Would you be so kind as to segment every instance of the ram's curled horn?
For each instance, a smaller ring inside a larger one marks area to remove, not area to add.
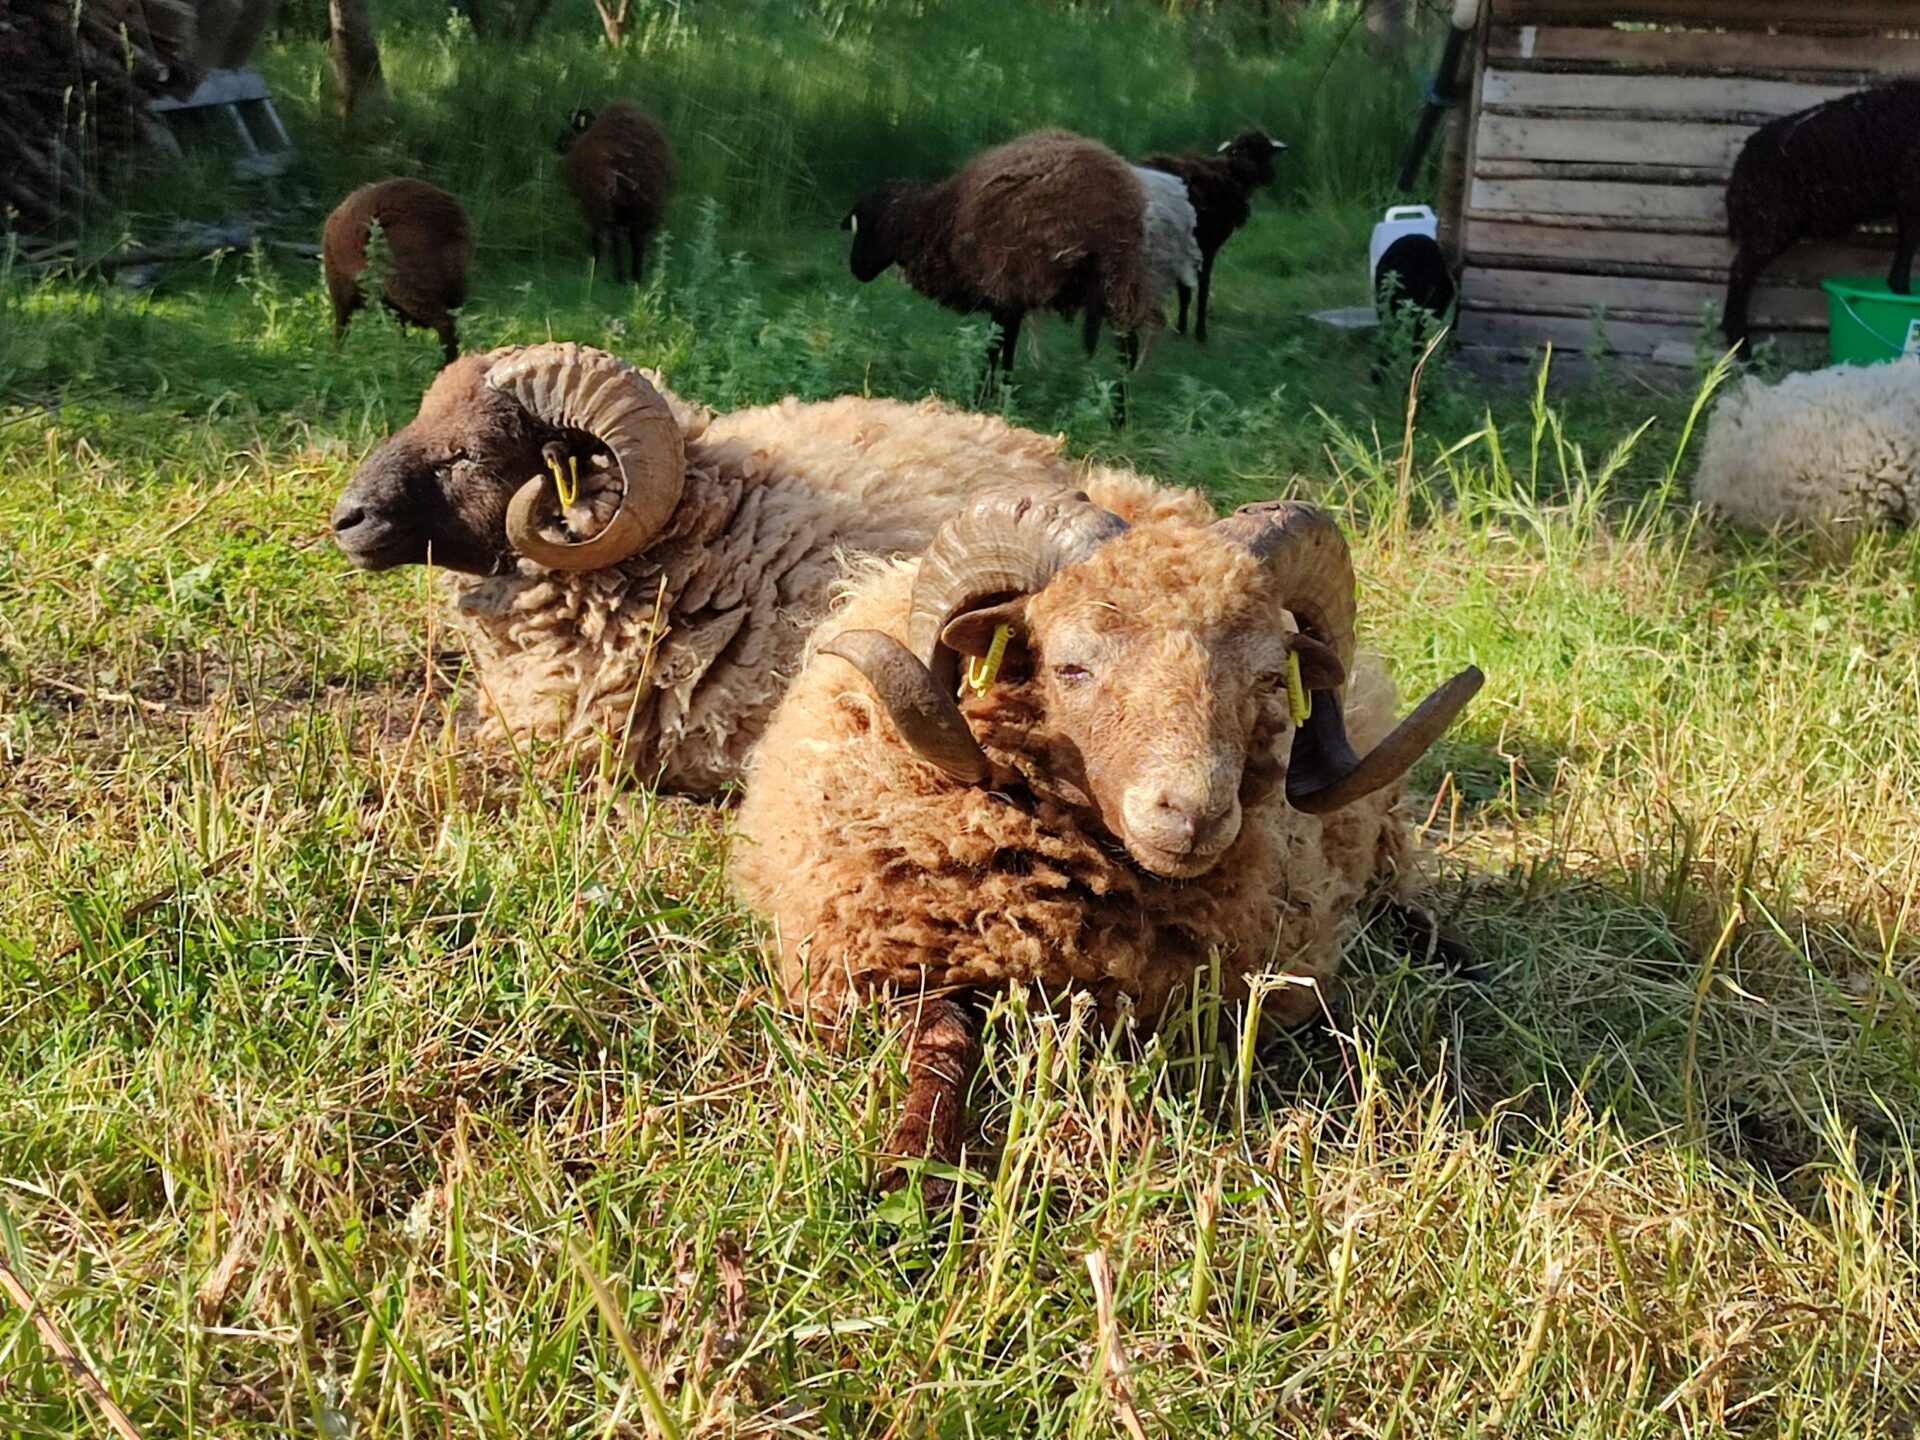
[[[970,653],[984,653],[997,623],[1015,623],[1018,607],[1057,573],[1126,528],[1119,518],[1091,503],[1083,493],[1061,491],[1038,497],[1028,492],[1002,491],[980,496],[941,525],[925,553],[913,589],[906,646],[881,631],[848,631],[821,648],[858,667],[902,738],[916,754],[968,785],[986,779],[991,768],[955,700],[955,645]],[[981,619],[980,634],[955,634],[956,625]]]
[[[520,555],[553,569],[578,572],[606,568],[639,552],[659,534],[679,502],[685,481],[683,436],[665,400],[635,368],[609,353],[560,341],[510,351],[487,370],[486,385],[509,394],[539,420],[554,428],[584,432],[610,451],[622,485],[619,507],[598,534],[574,543],[556,542],[542,534],[542,526],[555,518],[559,506],[546,475],[531,478],[516,491],[509,504],[506,524],[507,538]]]
[[[1364,759],[1356,755],[1347,737],[1340,694],[1334,690],[1315,691],[1310,715],[1297,732],[1287,771],[1286,792],[1290,804],[1306,813],[1329,813],[1400,779],[1449,726],[1484,683],[1483,673],[1470,666],[1434,690]],[[1282,601],[1305,633],[1334,649],[1344,669],[1352,664],[1355,639],[1355,581],[1348,546],[1334,519],[1319,507],[1299,502],[1264,502],[1242,508],[1215,528],[1248,549],[1285,580]]]
[[[1345,670],[1353,664],[1356,636],[1356,583],[1348,543],[1334,518],[1320,506],[1294,501],[1270,501],[1241,506],[1232,516],[1215,524],[1215,530],[1249,550],[1284,579],[1285,604],[1303,630],[1333,650]]]
[[[1002,491],[981,496],[944,522],[929,545],[914,584],[907,643],[914,654],[944,680],[941,647],[983,654],[993,626],[970,638],[954,633],[955,620],[986,605],[1016,606],[1045,586],[1056,572],[1090,555],[1094,549],[1127,528],[1120,518],[1092,503],[1083,492],[1062,490],[1041,497],[1025,491]]]
[[[919,756],[964,783],[973,784],[985,779],[989,772],[988,761],[961,714],[950,689],[940,686],[925,665],[894,637],[876,630],[849,630],[823,645],[820,652],[843,658],[859,669],[907,745]]]

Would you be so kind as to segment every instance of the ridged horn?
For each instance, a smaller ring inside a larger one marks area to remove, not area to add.
[[[1364,760],[1353,751],[1346,732],[1341,697],[1337,690],[1314,691],[1310,717],[1297,730],[1288,766],[1286,792],[1290,805],[1306,813],[1323,814],[1339,809],[1401,778],[1448,727],[1485,682],[1483,673],[1470,666],[1434,690]],[[1355,644],[1355,582],[1349,547],[1335,520],[1322,508],[1301,502],[1274,501],[1244,506],[1214,528],[1246,548],[1284,580],[1282,601],[1303,631],[1333,649],[1345,670],[1351,668]]]
[[[1045,585],[1058,570],[1081,559],[1125,527],[1124,521],[1092,504],[1083,493],[1063,491],[1042,495],[1005,490],[980,496],[941,525],[923,556],[911,599],[907,645],[878,630],[845,631],[820,649],[858,667],[903,739],[916,754],[966,784],[986,780],[991,767],[954,699],[957,669],[949,629],[956,619],[992,604],[1013,619],[1013,606]]]
[[[1037,496],[1029,492],[1002,491],[978,497],[943,523],[926,550],[914,586],[908,629],[908,647],[941,681],[952,679],[942,658],[942,640],[954,619],[986,603],[1016,599],[1037,593],[1061,569],[1075,563],[1127,528],[1120,518],[1093,504],[1084,493],[1064,490]]]
[[[905,742],[919,756],[967,785],[984,780],[989,772],[988,761],[959,710],[950,688],[938,684],[927,667],[905,646],[891,636],[875,630],[849,630],[822,646],[820,652],[844,659],[858,668]]]
[[[507,538],[520,555],[552,569],[579,572],[606,568],[637,554],[659,534],[679,502],[684,486],[684,440],[665,400],[635,368],[611,354],[565,341],[530,346],[508,353],[486,371],[487,386],[508,393],[540,421],[557,428],[583,432],[607,447],[619,472],[622,488],[619,507],[598,534],[572,544],[548,540],[541,529],[557,515],[557,499],[545,474],[528,479],[511,498],[506,519]]]

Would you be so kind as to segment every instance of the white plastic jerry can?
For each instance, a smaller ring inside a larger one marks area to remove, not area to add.
[[[1370,244],[1369,276],[1377,276],[1382,255],[1393,242],[1407,235],[1420,235],[1437,240],[1438,220],[1430,205],[1393,205],[1374,227]]]

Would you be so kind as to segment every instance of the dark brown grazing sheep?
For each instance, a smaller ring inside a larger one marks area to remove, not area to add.
[[[1905,80],[1863,90],[1769,122],[1750,135],[1734,165],[1725,195],[1729,235],[1735,245],[1722,326],[1728,341],[1745,351],[1749,336],[1748,310],[1752,288],[1772,260],[1802,238],[1839,238],[1863,224],[1895,216],[1898,227],[1888,285],[1895,293],[1909,294],[1916,243],[1920,243],[1920,80]]]
[[[996,355],[1002,372],[1011,373],[1020,325],[1030,310],[1084,314],[1083,334],[1091,355],[1103,320],[1118,332],[1129,369],[1138,363],[1140,329],[1162,322],[1154,304],[1149,264],[1143,241],[1145,190],[1126,162],[1104,145],[1068,132],[1043,130],[981,153],[948,179],[932,185],[893,182],[863,196],[841,224],[854,235],[849,263],[856,279],[869,282],[897,262],[915,291],[960,314],[988,313],[998,327],[982,389],[992,386]]]
[[[656,120],[633,104],[618,101],[599,111],[577,109],[562,143],[565,181],[578,201],[591,229],[594,259],[599,263],[603,238],[610,243],[615,273],[618,279],[624,239],[629,281],[639,281],[647,246],[660,225],[677,183],[677,158],[669,137]]]
[[[1257,129],[1246,129],[1221,145],[1216,153],[1148,154],[1140,164],[1176,175],[1186,183],[1196,217],[1196,236],[1201,252],[1194,337],[1201,343],[1206,342],[1210,279],[1215,257],[1227,240],[1250,219],[1253,192],[1275,179],[1275,156],[1288,147]],[[1186,332],[1190,294],[1181,286],[1177,331]]]
[[[441,341],[446,364],[459,356],[453,312],[465,302],[473,242],[471,225],[460,203],[440,188],[418,179],[394,178],[357,188],[331,212],[325,224],[322,239],[323,270],[334,313],[334,345],[340,342],[351,315],[367,303],[359,280],[367,267],[370,225],[380,223],[386,254],[382,300],[404,323],[435,331]]]

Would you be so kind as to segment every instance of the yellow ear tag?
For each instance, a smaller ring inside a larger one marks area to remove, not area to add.
[[[1010,633],[1010,624],[1004,623],[996,627],[987,654],[983,657],[968,657],[964,680],[965,688],[975,694],[984,694],[993,684],[1003,661]]]
[[[563,508],[570,508],[576,503],[579,494],[578,457],[569,453],[567,457],[567,465],[564,472],[556,457],[547,456],[547,464],[554,478],[557,494]]]
[[[1291,717],[1296,726],[1303,724],[1312,714],[1312,699],[1305,688],[1302,678],[1298,651],[1289,651],[1286,670],[1286,686]]]

